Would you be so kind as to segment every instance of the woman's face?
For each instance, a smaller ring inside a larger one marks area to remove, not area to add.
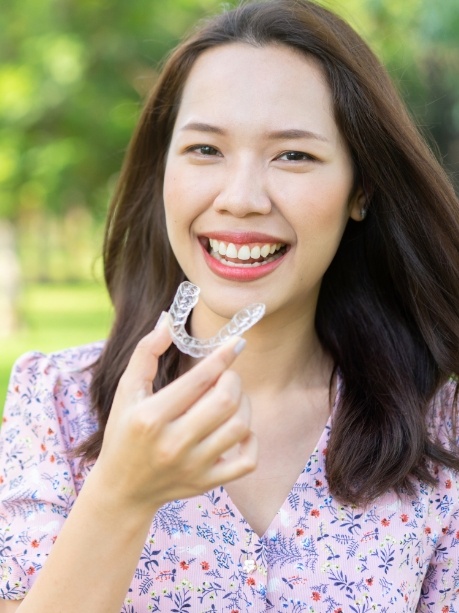
[[[350,155],[335,122],[330,91],[318,64],[287,47],[272,45],[259,48],[238,42],[208,50],[197,59],[186,82],[167,158],[164,185],[164,200],[168,235],[175,255],[187,278],[201,288],[202,307],[227,318],[251,302],[265,302],[268,313],[283,312],[287,318],[315,309],[321,280],[335,254],[349,217],[360,220],[361,191],[351,197],[354,178]]]

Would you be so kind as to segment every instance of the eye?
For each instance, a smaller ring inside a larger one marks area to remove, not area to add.
[[[196,145],[189,148],[188,151],[195,152],[203,156],[216,156],[221,155],[219,151],[215,148],[211,146],[207,145]]]
[[[297,162],[308,161],[314,161],[316,158],[304,152],[296,151],[287,151],[278,156],[277,159],[282,160]]]

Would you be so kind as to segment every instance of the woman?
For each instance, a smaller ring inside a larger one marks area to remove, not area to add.
[[[130,612],[155,611],[391,612],[454,611],[459,582],[459,461],[454,441],[456,384],[449,379],[459,371],[457,305],[459,301],[458,202],[444,174],[416,132],[383,69],[361,39],[337,17],[307,0],[247,3],[206,23],[171,55],[139,122],[109,215],[105,247],[105,276],[117,316],[109,341],[47,357],[33,354],[20,359],[13,374],[3,435],[2,611]],[[266,303],[266,316],[241,339],[233,339],[199,363],[172,347],[167,318],[159,315],[169,308],[179,283],[186,278],[202,289],[188,326],[196,338],[210,337],[239,309],[254,301]]]

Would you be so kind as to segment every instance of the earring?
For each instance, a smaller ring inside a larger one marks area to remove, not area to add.
[[[366,218],[368,210],[366,206],[363,206],[360,210],[360,214],[361,220],[364,220]]]

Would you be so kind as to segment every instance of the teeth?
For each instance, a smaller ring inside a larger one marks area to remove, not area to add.
[[[225,255],[230,258],[236,259],[238,256],[238,251],[237,251],[235,246],[233,243],[229,243],[226,249],[226,254],[222,254],[220,255]],[[224,244],[225,243],[221,243],[220,246],[220,250]]]
[[[239,250],[237,254],[237,258],[241,260],[249,260],[251,257],[251,251],[248,245],[243,245]],[[229,257],[233,257],[228,254],[228,249],[227,251],[227,256]]]
[[[270,245],[266,244],[261,248],[260,253],[261,257],[265,258],[266,257],[270,254]]]
[[[272,259],[267,256],[273,255],[283,247],[283,243],[256,245],[252,247],[246,244],[238,247],[233,243],[227,243],[210,238],[209,243],[212,255],[218,254],[233,259],[238,259],[242,261],[246,261],[250,259],[257,260],[261,258],[268,258],[268,262],[273,260]],[[262,264],[267,262],[255,262],[249,265]]]
[[[223,257],[216,251],[212,251],[211,256],[218,260],[223,264],[230,267],[246,268],[263,266],[269,263],[274,261],[280,257],[281,257],[281,254],[277,253],[274,255],[269,257],[265,260],[251,263],[244,263],[238,262],[238,263],[227,260]]]

